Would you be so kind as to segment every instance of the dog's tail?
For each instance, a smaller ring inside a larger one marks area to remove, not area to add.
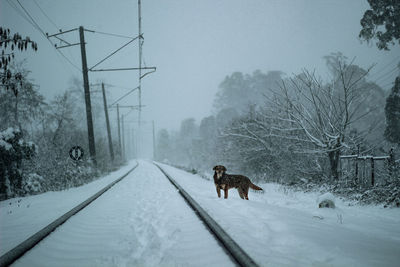
[[[264,190],[260,187],[259,187],[256,185],[250,182],[250,188],[254,190],[259,190],[263,191]]]

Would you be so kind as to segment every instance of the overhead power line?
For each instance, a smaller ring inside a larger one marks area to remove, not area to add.
[[[37,7],[38,7],[41,12],[48,20],[57,30],[60,29],[54,22],[44,11],[37,2],[38,1],[34,0],[33,1]]]
[[[393,58],[389,63],[384,66],[379,70],[378,71],[371,74],[370,76],[372,77],[377,75],[381,73],[385,70],[390,66],[392,66],[395,62],[395,64],[399,63],[400,57],[400,56],[396,56],[398,57]]]
[[[382,78],[389,77],[395,73],[396,71],[398,72],[400,71],[398,67],[396,65],[396,67],[389,71],[390,72],[385,73],[377,78],[375,79],[375,83],[376,82],[382,79]]]
[[[139,88],[137,87],[133,89],[119,98],[110,105],[111,106],[115,105],[115,104],[127,96]]]
[[[117,37],[129,39],[136,39],[137,37],[128,36],[119,34],[111,33],[104,32],[98,31],[90,30],[90,32],[95,33],[106,35]],[[89,31],[88,29],[87,31]]]
[[[131,43],[138,38],[140,38],[138,37],[140,36],[136,37],[131,40],[116,50],[114,51],[103,59],[90,68],[89,70],[92,71],[93,69],[94,68],[112,56],[125,47]]]
[[[50,43],[52,47],[55,47],[53,42],[47,38],[47,36],[40,26],[30,14],[23,6],[20,2],[21,1],[17,0],[16,1],[22,9],[22,12],[12,1],[8,0],[7,1],[12,8],[22,17],[37,30],[44,36],[46,40]],[[56,49],[57,52],[69,63],[75,68],[80,71],[83,71],[77,66],[60,51]]]

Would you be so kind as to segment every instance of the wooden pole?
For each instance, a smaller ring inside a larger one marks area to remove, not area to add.
[[[92,113],[91,108],[91,104],[89,84],[88,73],[86,54],[85,45],[84,34],[84,30],[83,26],[79,26],[80,42],[82,62],[82,65],[83,81],[85,96],[86,112],[87,118],[88,136],[90,157],[93,162],[95,166],[97,166],[96,155],[94,135],[93,126]]]
[[[117,104],[117,116],[118,132],[118,136],[119,152],[119,153],[122,158],[122,152],[121,137],[120,123],[119,108],[119,104]]]
[[[107,131],[109,147],[109,151],[112,163],[113,161],[114,163],[114,154],[112,142],[110,126],[109,119],[107,104],[106,96],[105,92],[104,83],[102,83],[102,87],[103,99],[104,107],[106,122]]]
[[[152,126],[153,142],[153,160],[156,160],[156,155],[157,157],[156,150],[156,141],[155,132],[155,128],[154,119],[152,122]]]
[[[124,135],[125,137],[124,126],[124,116],[123,114],[121,119],[122,125],[122,134],[121,132],[122,138],[122,156],[125,161],[125,155],[126,157],[125,152],[126,152],[125,149],[125,140]]]

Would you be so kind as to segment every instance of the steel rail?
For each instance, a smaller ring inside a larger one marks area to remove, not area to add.
[[[157,164],[152,163],[157,166],[160,170],[167,178],[178,190],[181,195],[186,201],[196,214],[216,238],[225,250],[229,255],[239,266],[244,267],[253,267],[258,266],[255,262],[225,231],[219,226],[215,220],[211,218],[205,210],[184,190],[168,173]]]
[[[46,237],[52,233],[56,228],[60,226],[65,222],[71,217],[86,207],[95,200],[117,183],[119,182],[133,171],[139,164],[138,163],[126,173],[119,178],[114,181],[92,196],[75,207],[45,227],[40,230],[24,241],[9,251],[4,254],[0,257],[0,266],[9,266],[40,242]]]

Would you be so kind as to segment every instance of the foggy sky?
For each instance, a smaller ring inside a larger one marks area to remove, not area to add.
[[[146,66],[157,66],[157,72],[147,76],[142,80],[143,112],[144,120],[155,120],[156,128],[177,129],[184,118],[193,117],[199,122],[203,117],[211,114],[213,100],[219,85],[226,76],[236,71],[251,73],[258,69],[264,72],[271,70],[280,70],[289,75],[300,72],[303,67],[314,70],[325,79],[329,77],[322,57],[332,52],[341,52],[349,58],[356,57],[355,63],[365,68],[377,62],[370,79],[380,78],[377,83],[388,89],[395,74],[384,77],[380,77],[396,66],[392,59],[400,56],[400,50],[398,44],[388,52],[378,50],[373,42],[369,45],[358,40],[361,16],[369,6],[366,0],[302,0],[251,0],[204,0],[200,1],[178,0],[142,0],[142,8],[144,40],[143,53]],[[59,29],[66,30],[82,26],[88,29],[137,37],[138,30],[137,13],[137,1],[75,0],[63,1],[35,0],[52,21],[51,23],[33,1],[19,0],[45,32],[56,33]],[[22,57],[26,58],[34,83],[40,85],[40,92],[49,101],[69,87],[72,76],[82,79],[79,45],[61,50],[79,69],[72,66],[56,52],[46,39],[13,9],[7,0],[0,0],[0,24],[24,36],[28,35],[38,43],[38,53],[24,52]],[[126,39],[85,32],[89,68],[126,42]],[[111,73],[89,73],[90,82],[95,83],[102,80],[108,83],[133,88],[138,86],[136,71]],[[138,51],[136,42],[99,66],[103,68],[138,67]],[[109,103],[125,93],[124,89],[108,88]],[[121,104],[138,105],[136,93],[124,100]],[[78,31],[62,37],[71,42],[78,42]],[[137,115],[131,112],[133,121]]]

